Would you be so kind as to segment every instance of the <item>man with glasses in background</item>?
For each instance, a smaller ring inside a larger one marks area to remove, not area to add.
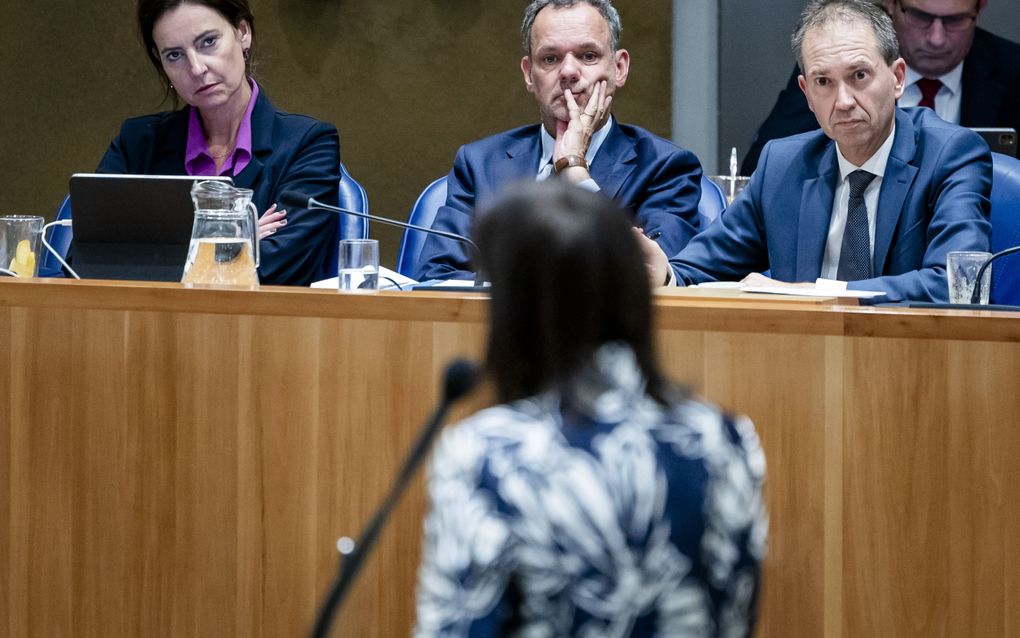
[[[978,16],[987,5],[988,0],[886,0],[885,7],[892,18],[900,45],[900,52],[907,64],[905,90],[897,105],[901,107],[928,106],[945,120],[968,127],[1009,127],[1020,131],[1020,45],[977,27]],[[742,165],[742,174],[749,175],[755,168],[764,145],[771,140],[817,129],[818,123],[797,83],[797,69],[766,120],[759,129]]]

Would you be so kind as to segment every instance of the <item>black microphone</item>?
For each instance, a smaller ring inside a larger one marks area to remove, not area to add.
[[[982,283],[982,278],[986,270],[992,262],[1002,257],[1015,253],[1020,252],[1020,246],[1016,246],[997,252],[982,264],[978,271],[971,299],[971,304],[980,304]]]
[[[328,210],[335,213],[351,215],[389,225],[436,235],[464,243],[471,249],[472,260],[476,267],[473,287],[484,287],[484,279],[481,269],[480,252],[477,245],[468,237],[453,233],[367,213],[325,204],[312,197],[307,197],[295,191],[284,191],[280,196],[280,203],[286,207]]]
[[[448,409],[453,403],[464,396],[476,386],[480,376],[479,369],[475,363],[460,358],[447,365],[444,376],[444,383],[440,402],[409,452],[394,482],[377,510],[359,536],[360,540],[357,544],[345,537],[338,541],[339,550],[346,555],[346,560],[341,561],[339,575],[322,603],[312,635],[315,638],[324,638],[328,635],[333,618],[356,579],[364,560],[370,552],[385,523],[429,449],[434,437],[439,430]]]

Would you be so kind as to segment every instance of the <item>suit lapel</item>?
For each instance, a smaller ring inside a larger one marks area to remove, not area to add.
[[[541,133],[539,127],[529,127],[524,130],[522,135],[514,138],[505,150],[504,161],[494,164],[493,183],[512,183],[535,179],[538,169],[538,163],[541,157]]]
[[[998,120],[1006,89],[997,78],[998,72],[995,67],[1003,61],[997,60],[986,39],[987,34],[978,28],[971,49],[965,61],[963,71],[960,122],[962,126],[993,126]]]
[[[820,274],[831,217],[836,183],[839,178],[838,163],[836,157],[835,143],[829,142],[818,165],[819,171],[818,176],[805,182],[799,212],[797,247],[796,281],[814,281]]]
[[[165,144],[153,150],[151,173],[157,175],[181,175],[185,173],[184,163],[190,112],[190,106],[174,112],[166,121],[164,130],[153,137],[158,140],[164,140]]]
[[[916,167],[909,163],[914,160],[916,149],[913,121],[902,110],[896,109],[896,131],[879,194],[873,257],[873,272],[877,274],[883,273],[885,263],[893,238],[894,233],[903,210],[903,203],[918,171]]]
[[[635,161],[637,157],[633,142],[625,135],[614,119],[611,124],[612,128],[597,154],[590,168],[590,174],[603,194],[611,198],[616,198],[623,185],[636,167]]]
[[[241,173],[232,177],[236,186],[246,188],[250,188],[256,182],[264,168],[264,159],[271,154],[275,123],[274,108],[265,95],[265,92],[260,90],[252,114],[251,128],[252,132],[252,157]]]

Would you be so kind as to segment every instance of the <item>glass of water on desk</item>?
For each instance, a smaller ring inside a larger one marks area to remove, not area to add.
[[[338,272],[339,288],[340,292],[376,292],[378,288],[379,256],[378,241],[371,239],[346,239],[339,242],[339,268]]]
[[[972,297],[977,280],[979,270],[992,255],[988,252],[970,251],[954,251],[947,254],[947,281],[949,296],[949,303],[954,304],[972,304]],[[980,284],[981,288],[978,303],[983,304],[988,304],[991,284],[991,267],[988,267],[982,275]]]
[[[732,203],[735,198],[745,189],[751,177],[745,176],[714,175],[709,177],[713,181],[722,189],[728,206]]]

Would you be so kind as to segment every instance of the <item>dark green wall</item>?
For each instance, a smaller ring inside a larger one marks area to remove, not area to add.
[[[514,126],[537,121],[537,107],[520,79],[519,25],[525,2],[454,0],[253,0],[259,51],[258,80],[278,107],[332,121],[340,129],[342,161],[368,192],[373,211],[402,218],[424,185],[448,171],[458,145]],[[63,0],[36,3],[8,0],[0,5],[0,138],[5,178],[0,191],[0,211],[52,216],[65,193],[70,173],[93,170],[124,117],[171,108],[159,102],[163,92],[135,34],[133,2],[98,3]],[[620,118],[669,137],[671,4],[669,0],[619,0],[624,26],[623,44],[632,54],[630,80],[613,107]],[[383,240],[383,261],[391,266],[400,232],[375,226],[371,234]]]

